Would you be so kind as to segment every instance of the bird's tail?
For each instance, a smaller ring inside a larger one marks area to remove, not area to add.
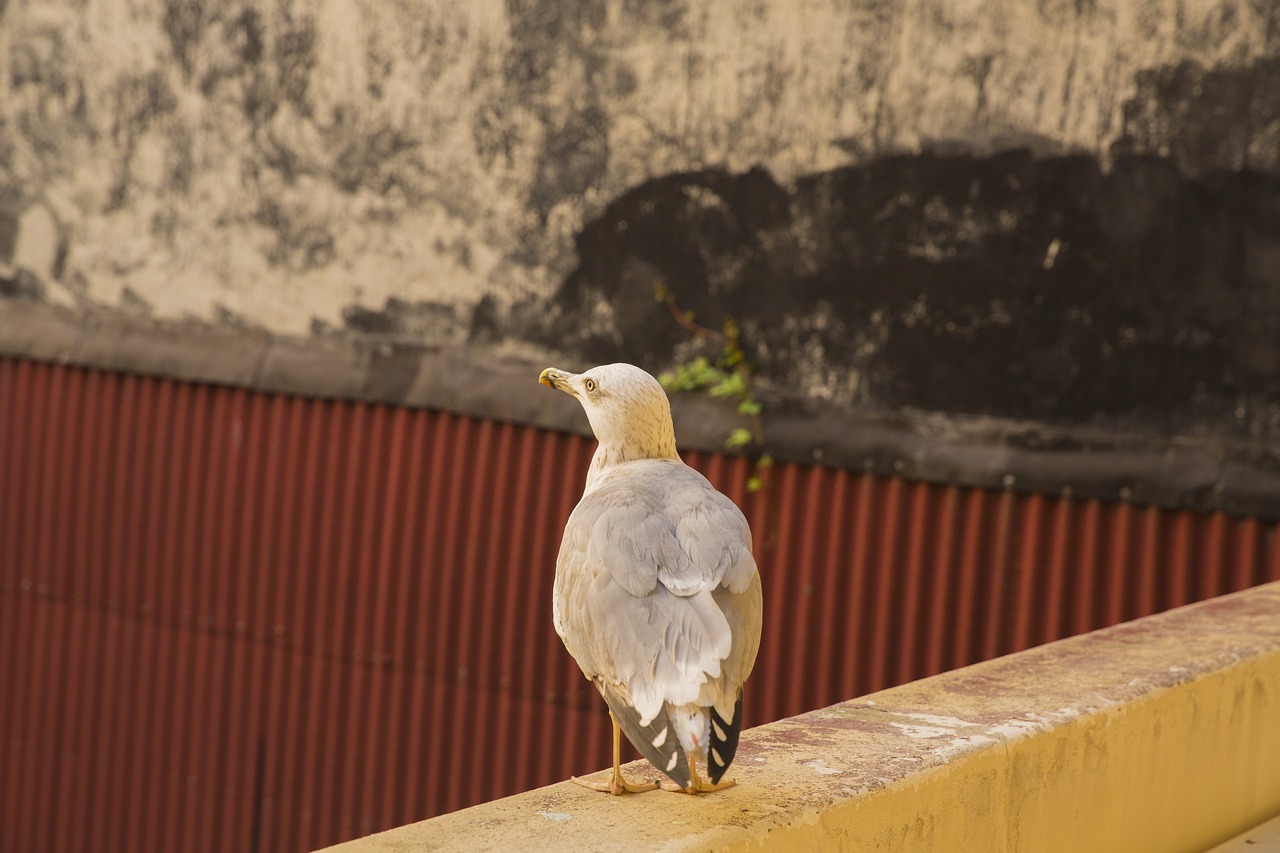
[[[605,700],[622,731],[637,750],[659,770],[683,788],[692,784],[686,754],[681,746],[665,706],[648,725],[642,725],[637,710],[612,686],[597,678],[593,681]],[[737,728],[733,732],[733,749],[737,747]],[[710,769],[713,779],[718,779],[714,769]]]
[[[732,720],[726,721],[719,714],[713,704],[709,709],[711,717],[710,747],[707,751],[707,770],[712,783],[718,783],[732,762],[738,746],[742,722],[742,691],[739,690],[734,707]]]

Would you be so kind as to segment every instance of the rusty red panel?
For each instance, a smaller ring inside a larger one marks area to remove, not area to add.
[[[431,411],[279,396],[0,358],[0,779],[0,850],[309,849],[600,768],[609,761],[607,715],[552,631],[548,593],[561,529],[579,495],[594,444],[585,438]],[[802,465],[776,464],[762,493],[747,493],[751,462],[718,454],[690,453],[685,457],[742,506],[753,526],[766,592],[765,637],[756,673],[748,685],[748,722],[759,723],[1000,654],[1280,577],[1276,524],[1257,520],[933,485]]]

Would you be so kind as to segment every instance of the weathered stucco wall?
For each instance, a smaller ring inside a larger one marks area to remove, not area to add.
[[[624,357],[658,370],[698,349],[652,296],[660,281],[707,326],[738,318],[763,391],[873,413],[918,410],[1265,443],[1280,437],[1280,5],[1268,0],[1056,0],[955,3],[941,0],[617,0],[438,3],[401,0],[12,0],[0,4],[0,262],[0,294],[150,322],[183,318],[277,335],[374,338],[411,346],[461,345],[571,363]]]
[[[4,208],[12,219],[39,205],[56,221],[56,248],[21,259],[61,297],[218,320],[228,312],[280,332],[307,332],[313,321],[341,326],[346,307],[384,308],[386,298],[447,305],[410,323],[434,336],[458,336],[481,296],[492,295],[500,306],[549,295],[576,264],[573,236],[611,201],[647,179],[685,170],[764,168],[784,185],[808,174],[895,153],[958,145],[983,151],[1024,144],[1043,154],[1077,151],[1106,159],[1114,146],[1173,155],[1185,170],[1250,167],[1275,170],[1280,159],[1279,6],[1255,0],[1101,0],[971,3],[926,0],[661,2],[530,0],[470,3],[339,0],[320,2],[153,0],[12,0],[3,6],[0,153]]]

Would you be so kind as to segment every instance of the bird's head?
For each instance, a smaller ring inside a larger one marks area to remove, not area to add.
[[[549,367],[540,374],[539,381],[548,387],[565,392],[576,398],[583,407],[602,450],[616,462],[644,458],[676,458],[675,440],[668,397],[655,378],[640,368],[623,362],[595,367],[578,375]]]

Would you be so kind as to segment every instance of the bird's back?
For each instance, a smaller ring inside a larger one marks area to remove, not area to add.
[[[555,628],[586,675],[596,682],[618,718],[620,705],[631,710],[631,728],[620,721],[630,740],[660,768],[672,761],[673,751],[652,748],[668,709],[695,705],[716,711],[711,720],[724,734],[732,729],[732,744],[720,739],[724,768],[729,764],[741,719],[739,704],[742,685],[751,671],[758,650],[762,609],[760,580],[752,553],[750,531],[743,513],[700,474],[677,460],[637,460],[613,467],[599,477],[575,509],[567,523],[557,565],[554,598]]]

